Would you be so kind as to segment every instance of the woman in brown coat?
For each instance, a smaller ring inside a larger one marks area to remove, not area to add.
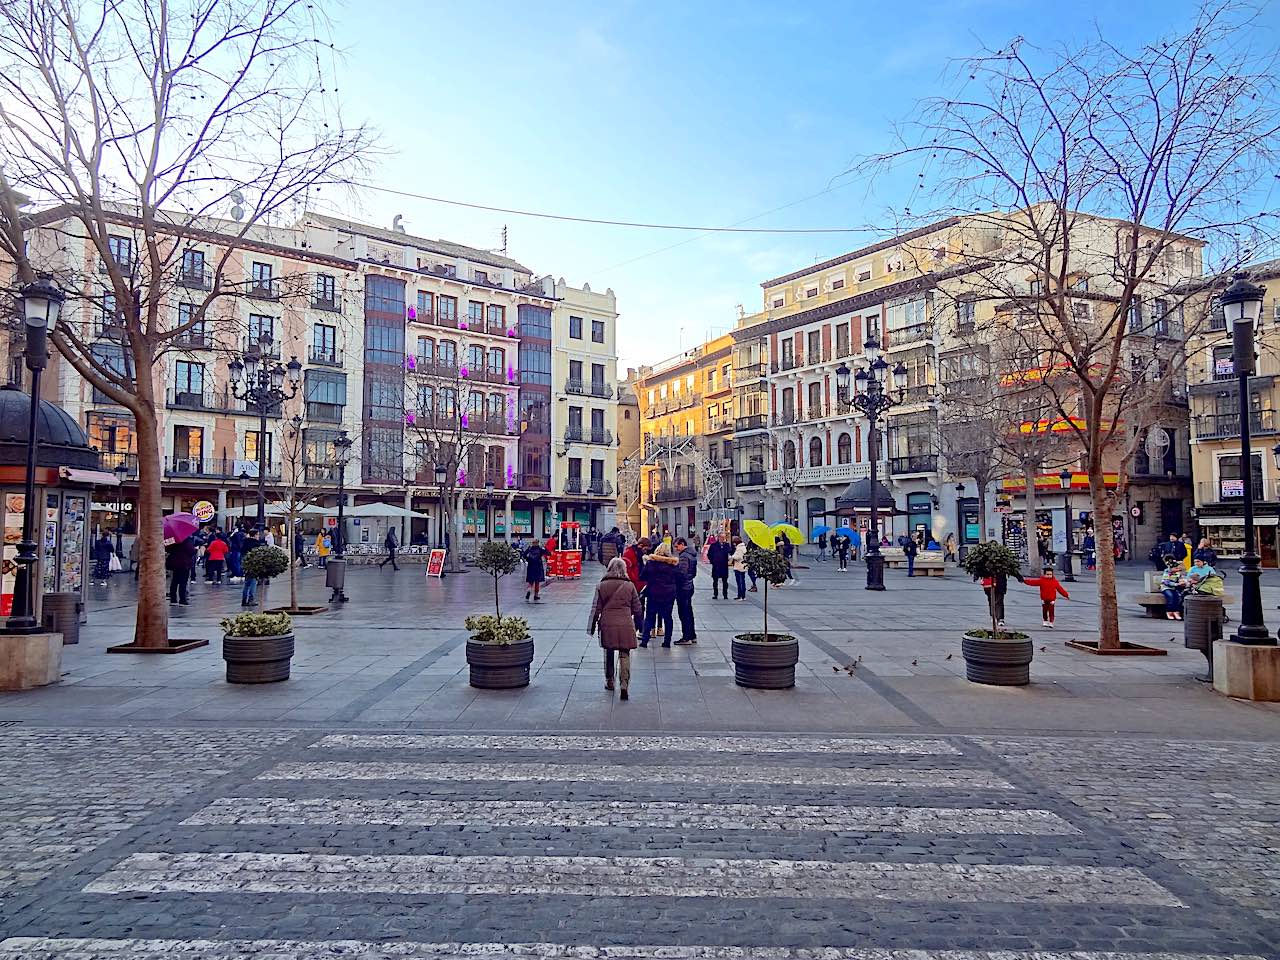
[[[588,633],[593,636],[599,628],[600,643],[604,651],[604,665],[607,690],[614,690],[614,652],[618,657],[618,676],[621,700],[627,700],[630,675],[630,651],[637,646],[636,618],[641,615],[642,607],[636,588],[628,576],[625,561],[619,556],[609,562],[604,576],[597,586],[589,619]]]

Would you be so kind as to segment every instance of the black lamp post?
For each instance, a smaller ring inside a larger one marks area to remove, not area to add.
[[[485,513],[486,541],[492,541],[492,522],[490,510],[491,510],[490,504],[492,495],[494,491],[494,485],[491,481],[487,481],[485,485]]]
[[[259,530],[265,530],[265,477],[267,469],[267,416],[282,408],[284,402],[297,395],[302,375],[302,365],[294,355],[286,366],[276,363],[269,368],[265,362],[271,351],[272,337],[264,331],[260,335],[255,345],[241,357],[232,359],[229,364],[229,375],[232,397],[246,401],[246,408],[255,409],[259,416],[257,497],[258,501],[257,524]],[[289,385],[288,393],[284,389],[287,378]]]
[[[441,464],[437,464],[434,469],[435,480],[439,490],[438,515],[438,548],[445,549],[445,526],[446,522],[445,499],[445,486],[448,472],[445,466]]]
[[[1073,480],[1073,472],[1064,466],[1059,475],[1061,488],[1064,492],[1065,526],[1065,547],[1063,561],[1063,568],[1065,572],[1064,580],[1068,582],[1075,582],[1073,571],[1072,549],[1073,545],[1073,521],[1071,509],[1070,493]]]
[[[350,459],[353,442],[345,429],[339,432],[339,436],[333,441],[335,453],[334,460],[338,475],[337,526],[334,547],[334,553],[337,559],[342,559],[344,555],[345,530],[344,521],[345,489],[345,471]]]
[[[17,566],[11,613],[3,631],[9,633],[36,633],[42,629],[35,617],[35,597],[37,546],[34,537],[36,508],[35,499],[35,476],[37,461],[40,398],[39,389],[41,374],[47,362],[47,336],[49,328],[57,324],[65,297],[61,290],[48,280],[43,278],[22,288],[19,299],[25,323],[25,363],[32,376],[28,430],[22,533],[14,560]]]
[[[1237,632],[1230,638],[1235,642],[1252,645],[1275,645],[1264,622],[1260,586],[1261,570],[1256,545],[1251,439],[1249,379],[1255,368],[1255,330],[1262,311],[1265,288],[1249,283],[1243,274],[1237,274],[1232,283],[1220,297],[1226,322],[1232,331],[1234,372],[1237,378],[1240,429],[1241,471],[1243,477],[1244,547],[1239,571],[1241,578],[1241,616]]]
[[[116,497],[116,518],[117,522],[115,539],[117,556],[123,556],[122,537],[123,511],[123,483],[128,473],[128,468],[123,461],[112,468],[117,478]]]
[[[846,407],[859,411],[867,418],[869,447],[870,451],[869,533],[866,557],[868,590],[884,590],[884,561],[880,552],[878,524],[878,464],[879,452],[878,423],[881,417],[904,399],[908,373],[901,361],[892,370],[892,393],[887,387],[886,380],[889,373],[889,365],[881,355],[879,341],[869,337],[863,348],[868,362],[866,366],[861,365],[853,377],[854,393],[850,395],[850,368],[842,362],[836,370],[838,401]]]
[[[247,504],[247,492],[250,475],[243,468],[238,477],[238,481],[241,492],[241,519],[243,522],[244,516],[244,511]]]

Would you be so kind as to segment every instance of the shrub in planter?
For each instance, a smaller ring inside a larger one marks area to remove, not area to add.
[[[291,618],[286,614],[244,613],[221,620],[223,632],[223,658],[226,662],[226,680],[233,683],[261,683],[282,681],[289,678],[291,660],[295,647]]]
[[[1000,628],[996,608],[995,583],[1002,578],[1017,577],[1020,569],[1017,555],[1005,545],[990,541],[970,548],[960,563],[961,568],[992,589],[987,590],[988,610],[992,629],[967,630],[962,641],[962,651],[966,664],[966,676],[970,681],[996,685],[1024,685],[1030,682],[1029,667],[1033,657],[1033,644],[1027,634]]]
[[[242,568],[246,577],[263,581],[279,576],[288,570],[290,564],[288,555],[282,548],[271,546],[261,546],[249,551],[242,559]]]
[[[527,620],[519,617],[501,617],[499,587],[501,578],[515,571],[520,566],[520,554],[506,542],[490,541],[480,545],[476,558],[476,566],[493,578],[495,615],[474,615],[466,618],[464,624],[471,633],[466,650],[471,686],[484,689],[509,689],[528,685],[534,646]]]
[[[759,689],[783,689],[793,687],[795,682],[795,665],[798,661],[798,640],[794,635],[770,633],[768,623],[769,586],[784,584],[787,574],[786,560],[775,551],[753,546],[747,550],[745,561],[758,580],[763,580],[763,632],[738,634],[732,643],[732,657],[735,668],[735,681],[742,686]]]

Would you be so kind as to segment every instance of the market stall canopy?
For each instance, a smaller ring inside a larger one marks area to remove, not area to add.
[[[400,506],[382,503],[370,503],[351,508],[344,511],[344,516],[359,518],[371,517],[392,518],[428,518],[427,514],[413,511]]]
[[[834,515],[850,515],[856,512],[868,511],[871,506],[871,482],[869,477],[852,481],[847,489],[835,500]],[[899,512],[893,495],[881,481],[876,482],[876,506],[878,511],[895,513]]]
[[[331,515],[336,513],[336,507],[325,507],[314,505],[307,505],[296,510],[296,515],[300,517],[318,517]],[[253,502],[236,508],[227,510],[226,516],[246,518],[257,518],[257,506]],[[287,517],[290,512],[287,505],[279,502],[265,504],[265,515],[272,517]]]

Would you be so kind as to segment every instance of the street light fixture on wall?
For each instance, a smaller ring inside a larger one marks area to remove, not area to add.
[[[46,278],[23,287],[18,297],[25,324],[25,364],[31,375],[31,387],[26,459],[22,532],[13,561],[17,565],[11,612],[4,629],[6,633],[36,633],[42,629],[35,616],[35,596],[37,549],[35,538],[35,474],[37,466],[41,374],[47,362],[47,337],[49,329],[57,324],[65,298],[61,290]]]
[[[881,355],[879,341],[869,337],[863,347],[867,362],[859,364],[857,372],[851,376],[850,368],[842,362],[836,370],[838,402],[848,409],[855,409],[868,419],[868,438],[870,452],[869,529],[866,556],[868,590],[884,590],[884,561],[880,552],[878,522],[878,498],[879,420],[894,406],[904,401],[909,372],[901,362],[891,368]],[[854,390],[851,397],[849,388],[852,378]],[[888,387],[888,377],[892,375],[892,387]]]
[[[260,531],[265,529],[265,494],[267,416],[282,409],[285,401],[297,395],[302,377],[302,365],[294,355],[286,366],[277,363],[269,367],[265,361],[271,353],[272,337],[263,330],[252,348],[241,356],[233,358],[228,365],[232,397],[246,401],[246,409],[255,409],[259,417],[258,443],[257,526]],[[287,393],[284,388],[287,379],[289,386]]]
[[[1232,332],[1233,354],[1233,371],[1237,377],[1240,442],[1241,473],[1243,477],[1244,545],[1239,571],[1241,578],[1241,615],[1237,632],[1230,638],[1235,642],[1252,645],[1273,645],[1277,642],[1270,636],[1264,621],[1260,585],[1261,571],[1256,544],[1252,463],[1249,380],[1255,369],[1255,338],[1257,324],[1262,312],[1265,290],[1262,286],[1249,283],[1244,274],[1237,274],[1220,298],[1226,322]]]

